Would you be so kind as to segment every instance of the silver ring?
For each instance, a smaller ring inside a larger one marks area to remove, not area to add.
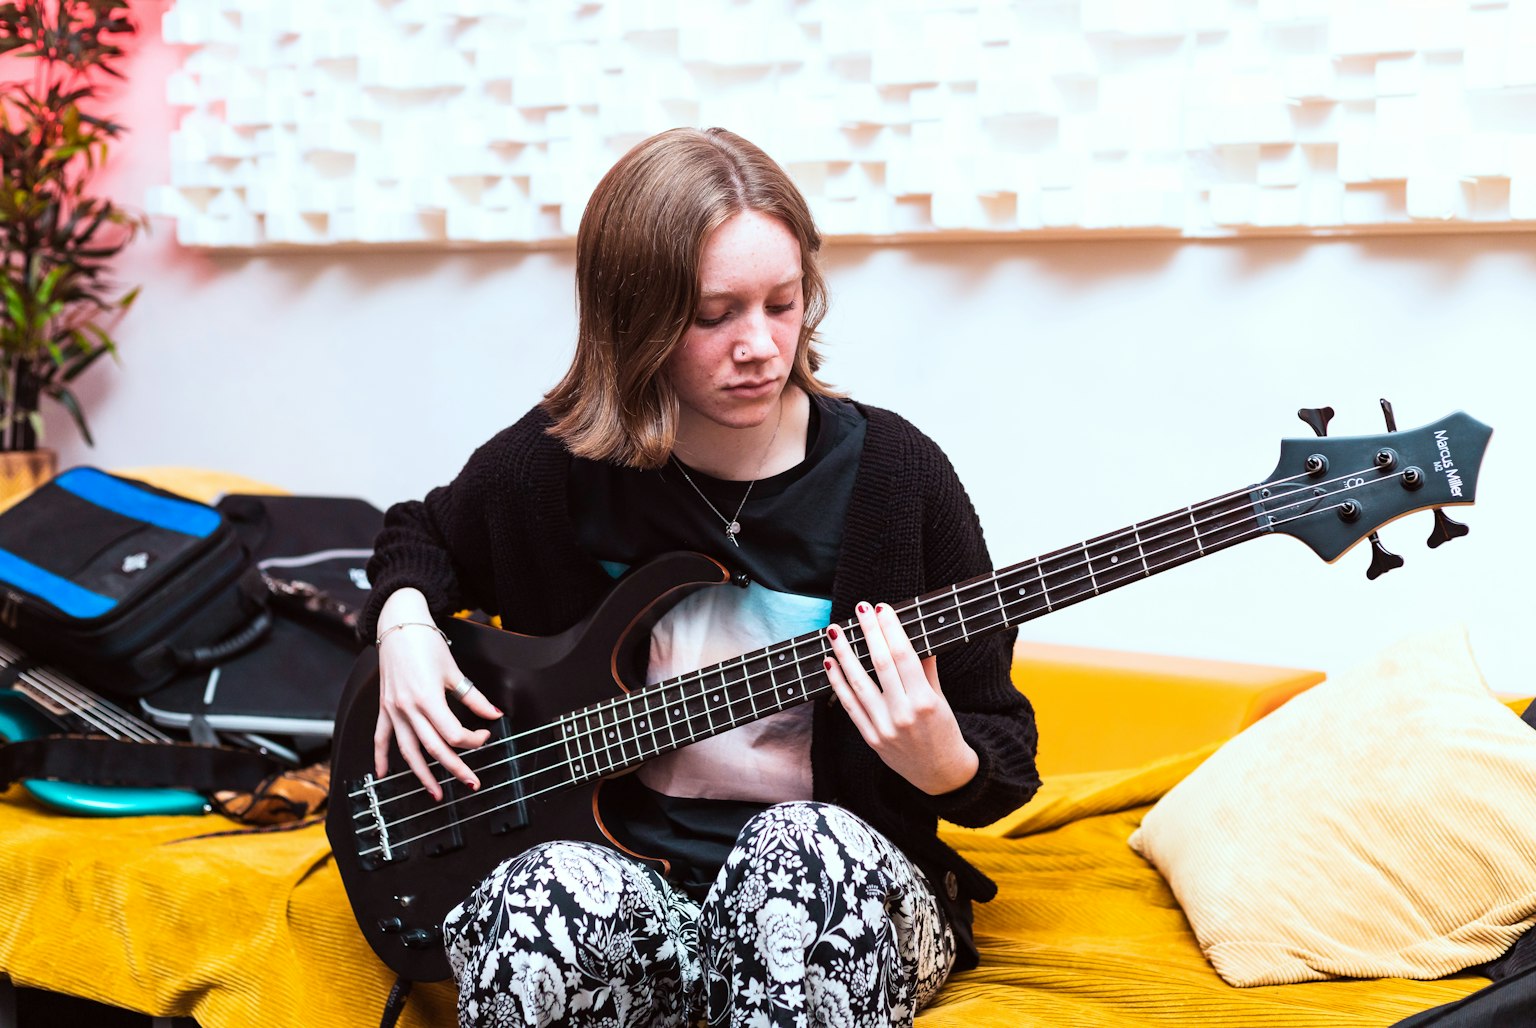
[[[466,677],[461,677],[460,681],[455,685],[448,687],[448,691],[456,699],[462,702],[472,690],[474,687],[472,681]]]

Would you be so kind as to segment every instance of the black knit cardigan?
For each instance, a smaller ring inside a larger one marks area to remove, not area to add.
[[[551,636],[587,616],[613,583],[606,571],[579,547],[566,496],[570,453],[546,432],[550,419],[537,408],[478,449],[452,483],[389,509],[368,570],[373,592],[359,627],[371,639],[381,605],[399,587],[419,588],[438,619],[467,607],[501,615],[503,626],[526,634]],[[811,754],[814,798],[849,808],[884,833],[924,870],[952,919],[960,945],[960,969],[972,964],[970,901],[992,899],[997,886],[937,838],[938,818],[969,827],[988,824],[1024,804],[1040,786],[1034,760],[1037,738],[1032,708],[1009,679],[1013,631],[1000,631],[946,651],[939,658],[940,683],[967,740],[980,757],[972,782],[944,796],[928,796],[888,768],[829,697],[814,710]],[[897,603],[993,570],[974,509],[946,456],[937,445],[897,414],[860,404],[869,423],[846,519],[832,596],[832,621],[847,621],[858,601]]]

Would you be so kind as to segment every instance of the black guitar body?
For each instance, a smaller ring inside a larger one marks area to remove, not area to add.
[[[622,753],[592,753],[561,739],[579,719],[580,710],[633,688],[633,671],[643,669],[649,627],[693,588],[730,581],[724,567],[700,554],[674,553],[638,568],[621,580],[588,619],[557,636],[531,638],[456,619],[446,627],[457,665],[506,715],[488,724],[455,705],[455,712],[471,728],[489,727],[493,741],[466,756],[482,783],[474,792],[436,768],[444,787],[444,800],[435,803],[395,753],[387,777],[373,782],[373,728],[379,712],[377,652],[371,647],[360,657],[347,686],[337,724],[327,834],[357,921],[376,954],[395,972],[411,980],[439,980],[451,976],[441,937],[442,920],[502,861],[542,842],[569,839],[619,845],[603,827],[597,803],[601,784],[571,785],[570,778],[586,778],[595,762],[616,763]]]

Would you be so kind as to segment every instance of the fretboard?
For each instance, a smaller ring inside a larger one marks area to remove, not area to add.
[[[1271,530],[1257,505],[1254,486],[1113,532],[915,598],[895,608],[919,656],[935,654],[978,637],[1025,622],[1221,550]],[[830,689],[823,663],[832,653],[824,633],[817,630],[568,714],[552,726],[572,782],[592,780],[640,764],[648,759],[803,703]],[[861,659],[869,655],[857,620],[840,625]]]

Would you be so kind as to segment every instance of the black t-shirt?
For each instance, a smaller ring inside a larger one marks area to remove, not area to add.
[[[693,624],[659,624],[652,642],[650,682],[825,626],[829,622],[834,575],[846,512],[866,430],[864,416],[848,401],[812,397],[806,460],[782,473],[755,482],[740,515],[739,547],[728,540],[722,518],[732,516],[742,502],[747,483],[719,480],[689,467],[685,475],[672,463],[650,472],[577,459],[572,464],[567,495],[580,546],[615,575],[671,550],[692,550],[707,554],[750,580],[745,590],[717,587],[694,608],[679,604],[678,617]],[[605,820],[634,851],[671,860],[673,879],[697,899],[706,892],[746,821],[768,804],[747,799],[670,795],[648,788],[630,774],[603,786]],[[720,511],[710,510],[700,492]]]
[[[568,498],[580,545],[615,573],[676,549],[703,552],[774,591],[828,599],[849,498],[866,428],[862,414],[848,401],[812,397],[806,460],[782,473],[755,482],[740,516],[739,547],[728,540],[722,515],[732,516],[740,505],[748,483],[721,480],[689,467],[686,476],[671,462],[655,471],[642,471],[579,459],[572,460]],[[721,513],[717,514],[699,495],[701,491]]]

